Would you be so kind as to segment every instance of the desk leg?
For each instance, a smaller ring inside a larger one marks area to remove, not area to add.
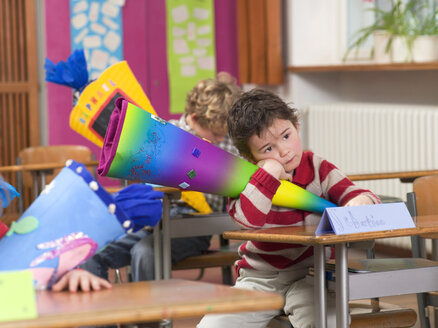
[[[315,317],[316,327],[327,328],[326,311],[327,307],[326,304],[325,281],[325,253],[323,245],[315,245],[314,248],[314,263],[315,275],[314,286],[315,308]]]
[[[43,191],[46,185],[46,174],[43,170],[43,172],[41,172],[41,183],[39,193],[40,191],[41,193],[42,189]]]
[[[171,253],[170,230],[170,200],[168,196],[164,193],[163,200],[163,207],[162,228],[163,234],[162,238],[163,252],[163,279],[171,279]]]
[[[162,275],[162,247],[161,222],[159,222],[154,228],[153,232],[154,242],[154,264],[155,280],[160,280],[163,278]]]
[[[33,172],[34,188],[34,198],[35,200],[38,196],[39,192],[39,173],[40,172],[36,171],[34,172]]]
[[[344,242],[340,244],[336,244],[335,248],[336,264],[336,324],[337,328],[344,328],[349,326],[349,317],[348,298],[349,292],[348,269],[348,265],[347,246]]]

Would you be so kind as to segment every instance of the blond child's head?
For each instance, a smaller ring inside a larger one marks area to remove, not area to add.
[[[241,90],[237,85],[235,79],[231,77],[228,73],[222,72],[217,75],[216,79],[207,79],[199,81],[195,86],[188,94],[186,100],[186,106],[185,110],[187,122],[195,132],[196,134],[213,142],[221,140],[227,133],[227,119],[229,110],[233,104],[241,94]]]

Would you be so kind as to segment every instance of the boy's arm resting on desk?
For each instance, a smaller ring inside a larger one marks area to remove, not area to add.
[[[347,206],[354,206],[367,205],[371,205],[375,203],[373,199],[371,197],[364,195],[360,195],[353,198],[344,205]]]
[[[68,272],[61,277],[61,279],[52,286],[52,291],[58,292],[66,289],[71,292],[75,292],[79,290],[79,288],[84,292],[88,292],[91,290],[99,290],[103,288],[110,288],[113,286],[108,281],[93,274],[85,270],[81,269],[75,269]]]
[[[272,199],[281,182],[263,169],[259,168],[253,175],[245,188],[238,198],[230,200],[229,213],[233,220],[242,228],[250,229],[263,227],[266,223],[267,218],[272,206]]]
[[[319,173],[319,180],[324,198],[328,199],[336,204],[340,206],[352,206],[376,204],[381,203],[380,198],[370,191],[357,186],[333,164],[318,155],[313,154],[313,164],[315,168],[315,174]]]
[[[297,171],[292,182],[296,182],[300,186],[317,195],[321,195],[325,198],[341,206],[354,206],[381,203],[380,199],[373,193],[356,185],[334,165],[321,157],[312,153],[308,152],[300,165],[296,170]],[[259,168],[252,176],[248,184],[238,198],[231,200],[229,208],[229,214],[238,225],[243,228],[250,229],[264,227],[267,222],[269,214],[272,210],[272,199],[280,184],[279,180],[263,168]]]

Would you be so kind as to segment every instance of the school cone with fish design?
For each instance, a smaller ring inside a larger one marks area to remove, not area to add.
[[[68,161],[67,165],[41,193],[23,214],[17,222],[13,222],[9,230],[4,237],[0,239],[0,271],[7,270],[28,270],[32,272],[36,288],[40,289],[49,288],[65,273],[81,264],[109,243],[125,235],[126,231],[139,229],[146,225],[153,225],[158,222],[162,215],[161,193],[153,191],[152,187],[144,185],[132,185],[123,189],[114,197],[105,191],[83,165],[74,161]]]
[[[258,167],[217,147],[206,141],[201,139],[130,103],[122,98],[118,98],[105,137],[98,169],[99,175],[144,182],[178,188],[184,190],[191,190],[231,197],[237,197],[243,190]],[[333,207],[337,205],[287,181],[282,181],[273,199],[273,205],[299,209],[314,212],[323,212],[326,207]]]

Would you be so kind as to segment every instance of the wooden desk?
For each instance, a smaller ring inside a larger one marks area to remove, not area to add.
[[[61,163],[57,163],[52,163],[30,164],[16,165],[8,166],[4,166],[0,167],[0,174],[3,173],[10,172],[14,173],[21,172],[29,172],[32,174],[34,182],[34,193],[35,199],[46,184],[46,174],[53,174],[54,170],[59,169],[65,167],[65,162]],[[89,161],[91,162],[82,163],[86,166],[97,166],[99,163],[99,161]]]
[[[84,293],[80,292],[76,293],[63,292],[55,293],[48,291],[37,291],[37,298],[38,318],[24,321],[0,322],[0,328],[18,328],[22,327],[31,328],[70,327],[76,326],[155,321],[165,318],[173,319],[180,318],[198,317],[208,313],[221,313],[281,309],[284,303],[283,297],[278,294],[236,289],[226,286],[194,281],[174,280],[156,281],[116,284],[111,289]]]
[[[381,180],[384,179],[400,179],[401,182],[413,182],[416,178],[424,176],[433,175],[438,175],[438,170],[425,170],[421,171],[410,171],[396,172],[376,173],[354,174],[348,175],[348,178],[353,181]]]
[[[230,239],[260,241],[265,242],[298,243],[310,245],[314,245],[315,289],[316,325],[323,328],[327,327],[326,318],[326,299],[324,291],[326,286],[325,277],[325,257],[324,246],[335,245],[336,255],[336,303],[337,327],[348,327],[349,275],[348,277],[347,250],[347,243],[353,242],[395,237],[419,235],[438,232],[438,215],[431,215],[429,216],[419,216],[415,218],[417,226],[414,228],[362,233],[343,235],[328,234],[320,236],[315,235],[316,226],[305,226],[233,231],[224,232],[223,237]],[[422,281],[417,278],[415,287],[432,290],[438,290],[438,280],[430,281]],[[400,290],[398,294],[402,294],[405,292]],[[389,281],[386,283],[390,284],[393,282]],[[433,270],[437,270],[436,266]]]
[[[165,193],[163,200],[163,217],[159,224],[154,231],[155,276],[159,279],[171,279],[171,249],[170,242],[171,238],[180,237],[208,235],[211,234],[219,234],[227,230],[235,229],[234,224],[227,214],[209,215],[199,217],[179,219],[172,223],[169,215],[170,203],[170,199],[178,199],[180,196],[180,190],[168,187],[162,187],[162,189],[157,188]],[[348,176],[351,180],[356,181],[372,180],[389,179],[412,180],[418,177],[429,175],[438,174],[438,170],[429,170],[425,171],[417,171],[395,172],[358,174]]]
[[[1,166],[0,169],[0,173],[10,172],[31,171],[44,171],[57,169],[62,168],[65,166],[65,162],[63,163],[52,163],[30,164],[17,165],[5,166]],[[91,162],[82,163],[86,166],[97,166],[99,163],[99,161],[89,161]]]

